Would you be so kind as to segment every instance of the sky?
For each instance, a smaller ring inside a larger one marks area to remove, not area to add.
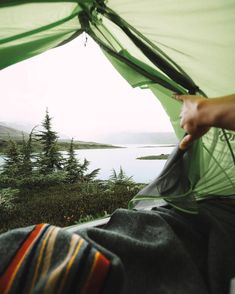
[[[42,54],[9,67],[0,72],[1,97],[0,122],[12,122],[29,126],[40,125],[44,117],[47,108],[52,119],[53,129],[66,137],[78,140],[99,141],[107,134],[121,132],[168,132],[172,130],[169,120],[155,96],[148,90],[134,89],[124,80],[103,54],[99,47],[89,38],[86,43],[86,39],[84,35],[67,44],[58,48],[50,50]]]

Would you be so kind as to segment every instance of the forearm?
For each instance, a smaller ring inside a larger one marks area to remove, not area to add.
[[[198,105],[198,111],[201,123],[201,125],[211,127],[211,126],[218,127],[231,130],[235,130],[235,94],[227,96],[211,99],[206,99],[201,101]]]

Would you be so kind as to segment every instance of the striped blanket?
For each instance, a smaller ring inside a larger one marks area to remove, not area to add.
[[[71,234],[57,227],[46,224],[40,224],[29,228],[14,230],[9,233],[3,234],[0,239],[0,254],[1,258],[0,265],[0,294],[23,293],[96,293],[100,293],[103,287],[110,268],[110,260],[77,234]]]

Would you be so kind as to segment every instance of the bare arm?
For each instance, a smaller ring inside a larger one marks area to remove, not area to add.
[[[187,149],[191,142],[205,134],[211,127],[218,127],[230,130],[235,130],[235,94],[231,95],[212,99],[206,99],[200,96],[186,95],[176,95],[175,97],[179,100],[183,102],[183,105],[181,113],[181,119],[180,124],[182,128],[184,128],[188,135],[186,135],[180,143],[180,149]]]

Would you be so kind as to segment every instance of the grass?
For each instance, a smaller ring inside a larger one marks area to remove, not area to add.
[[[139,157],[135,159],[144,160],[164,160],[168,159],[169,155],[170,154],[163,154],[159,155],[154,155]]]

